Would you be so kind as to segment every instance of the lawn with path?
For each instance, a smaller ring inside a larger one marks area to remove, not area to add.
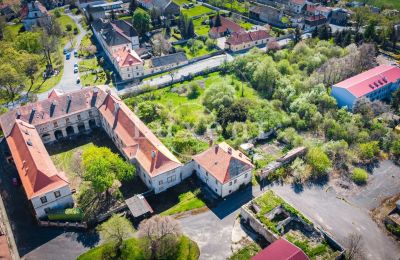
[[[201,5],[197,5],[192,8],[186,9],[182,9],[182,12],[183,14],[188,16],[189,17],[196,17],[212,13],[215,11],[207,7]]]

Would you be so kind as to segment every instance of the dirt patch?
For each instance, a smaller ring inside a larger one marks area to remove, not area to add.
[[[374,221],[382,228],[386,231],[387,231],[384,225],[383,221],[386,216],[396,207],[396,203],[400,198],[400,193],[396,195],[395,196],[384,199],[380,206],[374,209],[371,213],[371,215]]]

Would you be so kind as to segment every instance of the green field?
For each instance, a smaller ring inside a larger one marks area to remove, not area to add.
[[[199,248],[196,243],[191,240],[186,236],[182,236],[180,239],[179,246],[176,257],[175,259],[190,260],[196,260],[199,258],[200,252]],[[145,259],[141,240],[136,238],[131,238],[124,241],[121,252],[121,259],[128,259],[132,260]],[[86,260],[109,259],[104,257],[105,254],[109,255],[111,251],[115,250],[111,244],[103,244],[103,245],[96,247],[81,255],[76,259],[81,260]]]
[[[367,0],[366,3],[371,5],[383,8],[395,9],[400,10],[400,0]]]
[[[195,33],[199,36],[207,36],[210,29],[210,26],[208,25],[203,25],[202,23],[202,19],[200,18],[193,20],[193,22],[195,29]]]
[[[183,4],[187,4],[192,2],[188,0],[173,0],[173,2],[174,2],[180,6],[182,6]]]
[[[201,191],[198,189],[193,192],[191,191],[179,195],[179,200],[178,204],[163,212],[159,215],[171,215],[191,210],[201,208],[206,206],[204,202],[196,196]]]
[[[232,256],[229,257],[229,260],[245,260],[249,259],[258,253],[261,249],[259,245],[253,242],[245,246],[239,250],[235,252]]]
[[[194,7],[189,9],[182,9],[182,12],[183,14],[188,16],[189,17],[195,17],[204,15],[210,13],[214,12],[213,10],[207,7],[200,5],[198,5]]]

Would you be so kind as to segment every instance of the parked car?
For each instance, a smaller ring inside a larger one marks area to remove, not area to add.
[[[80,78],[78,76],[76,82],[78,85],[80,82]]]
[[[66,55],[66,59],[69,60],[71,55],[71,53],[69,51]]]
[[[75,49],[74,53],[74,57],[78,57],[78,53]]]
[[[78,64],[76,63],[74,63],[74,68],[78,68]]]
[[[78,73],[78,67],[74,67],[74,73]]]
[[[68,53],[68,51],[66,47],[65,49],[64,47],[63,52],[64,55]]]

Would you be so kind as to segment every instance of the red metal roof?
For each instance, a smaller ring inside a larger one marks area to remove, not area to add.
[[[258,254],[251,258],[251,260],[309,260],[308,256],[299,248],[291,243],[284,239],[279,239],[271,244],[267,247],[258,253]]]
[[[345,80],[338,83],[333,86],[337,87],[347,89],[351,94],[358,98],[367,94],[390,83],[395,82],[400,79],[400,68],[396,66],[392,65],[381,65],[374,68],[364,72]]]

